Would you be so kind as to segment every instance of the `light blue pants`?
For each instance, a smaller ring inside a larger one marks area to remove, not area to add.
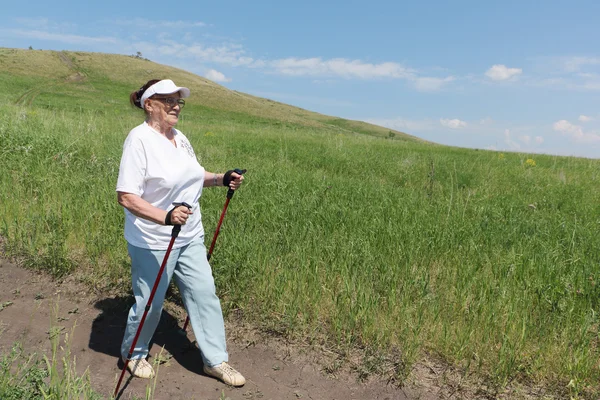
[[[171,278],[173,277],[182,297],[187,312],[190,318],[191,325],[199,347],[204,365],[213,366],[228,361],[223,317],[219,299],[216,295],[214,281],[203,241],[203,237],[199,237],[186,246],[172,250],[134,350],[131,359],[146,358],[150,341],[160,320],[163,303]],[[132,263],[132,285],[136,302],[129,311],[125,333],[121,347],[121,355],[126,359],[140,322],[166,252],[165,250],[150,250],[128,245],[128,250]]]

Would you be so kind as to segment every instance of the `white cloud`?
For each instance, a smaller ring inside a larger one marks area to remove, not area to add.
[[[313,84],[322,85],[329,85],[334,84],[338,81],[335,79],[315,79],[311,81]]]
[[[553,129],[563,134],[572,138],[575,142],[580,143],[591,143],[600,142],[600,134],[593,132],[584,132],[582,127],[578,125],[575,125],[566,120],[561,120],[553,123]]]
[[[535,143],[538,144],[542,144],[544,142],[544,138],[541,136],[536,136],[535,139]]]
[[[527,144],[529,144],[531,141],[531,137],[528,135],[522,135],[524,136],[520,136],[519,139],[522,143]]]
[[[445,78],[425,77],[418,78],[414,79],[414,85],[417,90],[426,92],[431,91],[436,91],[440,89],[444,84],[451,82],[455,80],[455,78],[451,76]]]
[[[467,122],[459,120],[460,119],[440,119],[440,125],[453,129],[467,128]]]
[[[593,118],[588,116],[582,115],[580,115],[579,118],[578,118],[580,122],[589,122],[593,120]]]
[[[75,35],[54,33],[36,30],[6,29],[0,29],[0,32],[4,32],[17,37],[33,39],[53,41],[72,44],[78,44],[80,45],[106,43],[113,44],[117,44],[117,39],[112,37],[95,37]]]
[[[364,121],[372,124],[381,126],[400,131],[409,132],[425,131],[429,131],[435,129],[437,125],[436,123],[430,120],[412,120],[399,117],[398,118],[388,119],[364,119]]]
[[[201,62],[211,62],[223,64],[236,67],[239,66],[252,66],[257,63],[253,58],[246,56],[243,47],[238,45],[224,45],[216,47],[205,46],[200,44],[195,44],[190,46],[173,41],[163,40],[161,45],[157,46],[150,43],[137,43],[138,47],[144,46],[152,50],[147,52],[156,51],[162,56],[176,57],[182,59],[195,59]]]
[[[504,65],[497,64],[492,66],[485,74],[488,78],[493,80],[498,81],[508,80],[516,77],[522,73],[522,69],[518,68],[509,68]]]
[[[364,80],[379,79],[403,79],[412,83],[417,90],[425,92],[436,91],[446,84],[455,80],[452,75],[444,78],[430,77],[419,77],[417,71],[394,62],[387,62],[376,64],[364,62],[360,60],[351,60],[340,58],[335,59],[309,58],[299,59],[301,58],[291,58],[279,59],[268,61],[263,61],[260,67],[268,67],[274,72],[282,75],[295,76],[337,77],[347,79],[360,79]]]
[[[131,20],[119,19],[113,22],[121,26],[134,27],[137,29],[156,30],[157,28],[182,29],[186,29],[198,27],[204,27],[208,25],[204,22],[196,21],[189,21],[175,20],[171,21],[165,20],[151,20],[143,18],[135,18]]]
[[[280,74],[294,76],[337,76],[345,78],[358,78],[363,79],[386,78],[402,78],[407,79],[413,77],[415,72],[397,63],[390,62],[386,62],[378,64],[366,63],[360,60],[350,60],[341,58],[326,60],[319,58],[307,58],[303,59],[293,58],[285,58],[271,61],[267,63],[270,67]]]
[[[556,122],[553,125],[554,130],[557,131],[564,133],[568,133],[576,137],[578,136],[582,136],[583,135],[583,131],[581,126],[574,125],[569,122],[566,120],[560,120]]]
[[[166,28],[174,28],[174,29],[178,28],[183,29],[181,28],[201,27],[205,27],[206,25],[205,23],[198,21],[183,21],[180,20],[176,21],[159,21],[157,22],[158,26]]]
[[[576,72],[580,71],[583,66],[590,65],[600,65],[600,57],[571,57],[563,59],[564,67],[565,71],[570,72]]]
[[[220,72],[213,69],[210,69],[206,74],[205,76],[206,78],[215,82],[231,82],[231,78],[226,78],[224,74]]]

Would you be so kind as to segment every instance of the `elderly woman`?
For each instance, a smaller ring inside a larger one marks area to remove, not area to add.
[[[244,177],[231,170],[223,175],[206,171],[199,163],[188,139],[174,127],[178,123],[180,113],[190,92],[188,88],[176,86],[172,80],[152,80],[130,95],[131,104],[145,111],[145,121],[130,132],[124,143],[116,191],[119,204],[124,207],[125,217],[124,233],[131,259],[132,283],[136,302],[129,311],[126,330],[121,348],[122,358],[126,359],[134,338],[171,237],[171,225],[182,225],[181,232],[174,245],[139,337],[127,368],[133,376],[150,379],[155,375],[151,364],[146,360],[149,344],[160,319],[164,299],[170,280],[174,278],[183,299],[201,354],[205,373],[233,386],[242,386],[246,379],[228,364],[224,324],[220,302],[215,293],[214,281],[203,241],[204,233],[198,202],[204,187],[227,186],[235,191],[241,184]],[[192,205],[191,209],[181,205],[182,202]]]

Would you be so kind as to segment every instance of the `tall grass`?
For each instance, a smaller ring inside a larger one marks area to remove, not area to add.
[[[16,343],[11,350],[0,357],[0,398],[7,400],[18,400],[36,398],[42,398],[42,393],[40,389],[44,384],[44,380],[47,376],[47,371],[43,368],[43,364],[41,360],[37,359],[32,355],[25,354],[21,345]]]
[[[402,354],[396,372],[401,379],[426,350],[468,370],[487,376],[500,388],[517,379],[568,387],[576,393],[595,392],[600,376],[598,367],[599,249],[598,245],[600,162],[596,160],[458,149],[399,140],[387,140],[341,131],[335,126],[321,129],[191,105],[184,110],[179,127],[190,138],[203,165],[210,171],[247,167],[246,182],[232,201],[211,263],[225,310],[242,310],[245,318],[274,331],[334,344],[342,351],[356,347],[383,354]],[[122,143],[128,131],[143,119],[136,111],[104,104],[100,114],[89,104],[74,109],[48,97],[46,106],[0,105],[0,234],[6,238],[6,252],[24,257],[31,267],[47,269],[59,277],[81,268],[92,283],[126,290],[129,271],[122,231],[123,217],[114,193]],[[224,202],[225,190],[207,189],[203,195],[201,209],[209,241]]]

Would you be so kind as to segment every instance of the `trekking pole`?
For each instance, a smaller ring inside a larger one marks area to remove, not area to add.
[[[211,245],[207,254],[207,260],[210,261],[211,256],[218,236],[220,231],[221,226],[229,204],[229,203],[235,192],[233,189],[229,188],[227,192],[226,201],[219,220],[215,233],[212,240]],[[186,318],[182,331],[186,332],[190,320],[188,315]],[[238,174],[242,175],[246,172],[246,168],[242,170],[238,169],[233,170]]]
[[[143,315],[137,330],[128,354],[116,387],[113,396],[116,400],[123,377],[136,345],[144,323],[152,303],[156,291],[161,279],[164,270],[175,240],[178,236],[181,230],[181,225],[175,225],[172,230],[170,243],[169,244],[150,295],[147,302]],[[193,207],[183,201],[181,204],[177,203],[190,209]]]

